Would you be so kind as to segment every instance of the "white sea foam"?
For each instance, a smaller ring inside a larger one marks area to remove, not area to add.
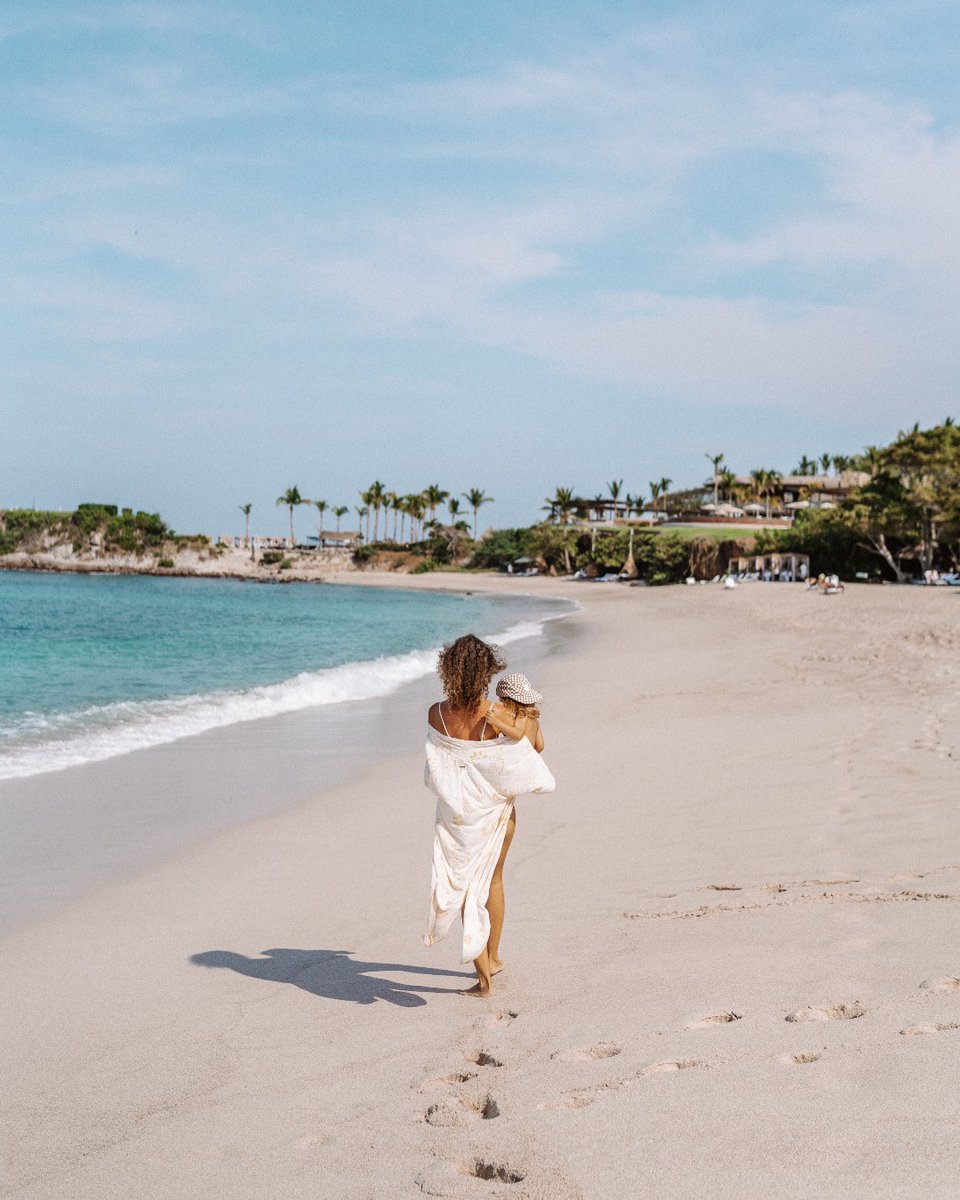
[[[121,702],[66,714],[30,714],[19,724],[14,742],[0,752],[0,780],[26,777],[99,761],[192,736],[223,726],[294,712],[303,709],[385,696],[435,670],[438,647],[299,674],[283,682],[236,691],[218,692],[151,701]],[[500,634],[489,635],[492,642],[503,645],[541,634],[547,622],[568,615],[574,608],[517,623]]]

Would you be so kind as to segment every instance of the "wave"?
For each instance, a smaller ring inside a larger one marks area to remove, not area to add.
[[[213,692],[159,700],[120,702],[69,713],[28,715],[13,733],[17,743],[4,749],[0,759],[0,780],[22,778],[100,761],[207,732],[212,729],[315,707],[382,697],[435,671],[438,647],[388,657],[351,663],[300,674],[282,682],[236,691]],[[514,624],[500,634],[486,635],[500,646],[542,634],[546,623],[569,615],[573,608]]]

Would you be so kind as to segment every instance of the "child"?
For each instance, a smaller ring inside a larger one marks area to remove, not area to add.
[[[493,704],[487,714],[487,720],[499,732],[517,741],[525,736],[536,751],[543,752],[544,741],[539,722],[540,713],[536,705],[543,698],[541,693],[535,690],[524,674],[514,673],[503,677],[497,684],[496,693],[501,702],[498,706]]]

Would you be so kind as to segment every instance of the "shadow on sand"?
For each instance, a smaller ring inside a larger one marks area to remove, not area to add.
[[[405,1007],[417,1007],[427,1003],[422,993],[454,994],[461,989],[402,983],[376,977],[370,972],[403,972],[419,975],[452,977],[458,980],[474,980],[474,975],[457,971],[392,963],[355,961],[347,951],[289,949],[275,948],[263,951],[260,958],[252,958],[232,951],[214,950],[193,954],[188,960],[196,965],[211,968],[225,968],[250,977],[273,983],[287,983],[319,997],[362,1004],[371,1004],[378,1000]]]

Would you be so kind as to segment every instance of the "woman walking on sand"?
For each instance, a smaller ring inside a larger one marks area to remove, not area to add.
[[[503,867],[516,827],[514,803],[519,795],[553,791],[556,782],[537,751],[544,746],[538,723],[522,706],[540,698],[522,676],[509,676],[505,682],[513,704],[492,705],[486,696],[491,681],[506,665],[496,648],[468,633],[442,649],[437,666],[446,699],[429,708],[425,782],[437,796],[430,918],[424,941],[429,946],[444,937],[459,914],[463,925],[462,962],[473,962],[479,981],[463,995],[489,996],[492,976],[503,968],[498,949],[504,917]]]

